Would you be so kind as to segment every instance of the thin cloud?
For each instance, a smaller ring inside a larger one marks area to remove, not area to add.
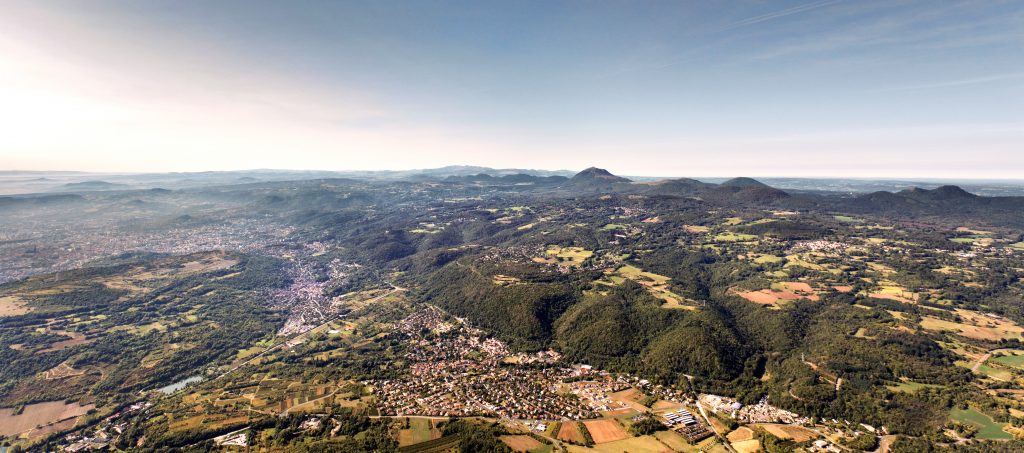
[[[765,14],[748,18],[731,24],[728,28],[736,28],[751,25],[776,19],[817,9],[834,4],[838,3],[842,0],[826,0],[798,6]]]
[[[883,92],[910,91],[934,89],[982,84],[1012,80],[1024,79],[1024,73],[1009,73],[975,78],[956,80],[919,85],[896,87],[886,88],[869,91],[872,92]]]

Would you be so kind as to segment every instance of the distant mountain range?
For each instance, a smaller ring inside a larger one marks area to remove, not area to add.
[[[0,195],[38,193],[104,191],[158,188],[173,189],[280,181],[344,178],[374,181],[419,181],[474,182],[484,185],[504,185],[509,184],[553,186],[567,183],[579,190],[598,191],[625,184],[646,184],[655,193],[694,195],[710,187],[727,187],[749,189],[755,187],[779,189],[789,194],[806,193],[832,194],[839,193],[850,195],[883,191],[895,193],[910,188],[935,189],[945,185],[955,185],[970,193],[985,196],[1024,196],[1024,181],[928,181],[825,178],[701,178],[658,179],[647,177],[621,177],[603,169],[592,167],[576,173],[567,170],[499,169],[477,166],[447,166],[438,168],[397,171],[368,171],[274,170],[264,169],[237,171],[146,173],[96,173],[76,172],[0,171]]]

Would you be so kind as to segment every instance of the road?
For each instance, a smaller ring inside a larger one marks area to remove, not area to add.
[[[986,361],[992,357],[994,351],[990,351],[984,355],[972,366],[971,371],[977,373],[981,365],[983,365]]]

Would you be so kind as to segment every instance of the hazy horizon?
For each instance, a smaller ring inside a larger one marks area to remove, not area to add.
[[[272,168],[246,168],[215,170],[177,171],[93,171],[71,170],[36,170],[8,169],[0,170],[0,174],[56,174],[90,176],[132,176],[215,173],[337,173],[342,175],[352,173],[411,173],[457,167],[476,167],[498,171],[519,170],[526,172],[564,173],[568,176],[586,168],[571,169],[567,168],[530,168],[521,166],[504,168],[469,165],[451,164],[436,167],[422,168],[370,169],[363,170],[349,169],[323,169],[301,168],[290,169]],[[931,177],[903,177],[899,176],[883,177],[861,176],[825,175],[804,176],[783,174],[766,174],[762,175],[750,174],[706,174],[702,175],[686,174],[632,174],[617,172],[612,169],[604,169],[615,175],[630,178],[641,178],[645,181],[682,178],[692,178],[710,182],[742,177],[759,178],[767,180],[793,179],[828,180],[878,181],[936,183],[962,183],[1024,184],[1024,177],[1012,178]]]
[[[1018,2],[856,2],[835,0],[743,3],[500,3],[450,2],[282,4],[271,2],[0,1],[0,125],[0,170],[131,172],[223,171],[248,168],[342,171],[400,170],[472,165],[500,168],[577,169],[594,165],[624,175],[715,177],[723,176],[1010,180],[1024,171],[1024,5]]]

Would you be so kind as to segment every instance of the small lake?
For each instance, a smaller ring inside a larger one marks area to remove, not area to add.
[[[202,381],[204,377],[200,376],[193,376],[174,383],[158,389],[161,393],[170,394],[175,393],[175,392],[184,388],[190,384]]]

